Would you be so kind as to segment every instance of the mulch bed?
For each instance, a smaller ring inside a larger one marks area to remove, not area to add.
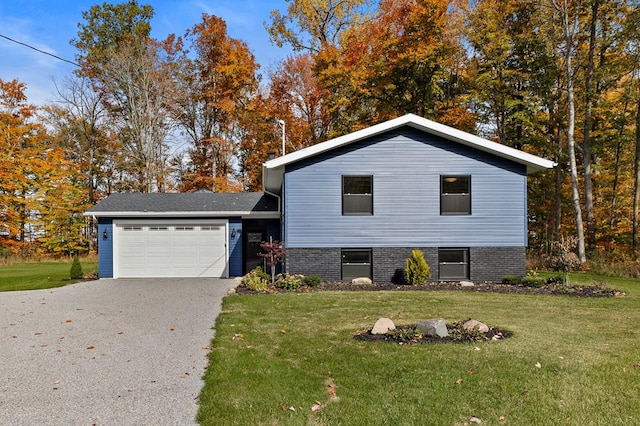
[[[400,345],[407,344],[425,344],[448,343],[480,343],[480,341],[474,339],[470,336],[455,336],[451,334],[445,337],[431,336],[422,336],[420,339],[407,341],[400,340],[389,334],[371,334],[371,330],[365,330],[353,336],[354,340],[376,342],[395,343]],[[513,336],[511,331],[500,329],[495,327],[491,327],[488,332],[484,333],[484,341],[492,341],[492,339],[499,341]],[[410,326],[398,326],[397,329],[410,328]]]
[[[348,282],[324,282],[315,287],[302,286],[293,292],[327,291],[438,291],[442,290],[451,291],[506,293],[552,295],[565,295],[577,297],[599,297],[604,298],[625,296],[624,292],[602,285],[576,285],[548,284],[540,288],[520,285],[515,285],[490,282],[474,283],[474,287],[463,287],[457,282],[435,282],[417,286],[386,283],[374,283],[370,285],[355,285]],[[257,293],[240,284],[235,290],[237,294],[253,294]],[[284,290],[274,287],[270,287],[267,293],[291,292],[291,290]]]

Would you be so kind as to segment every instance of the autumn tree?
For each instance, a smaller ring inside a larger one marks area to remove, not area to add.
[[[520,149],[540,136],[540,124],[544,125],[544,119],[537,113],[545,107],[543,94],[551,91],[554,83],[553,60],[546,52],[544,38],[536,29],[534,17],[536,10],[536,4],[517,0],[504,1],[492,0],[477,1],[474,8],[469,10],[465,34],[472,50],[471,66],[473,70],[474,82],[471,92],[476,100],[475,104],[480,115],[481,123],[492,130],[484,131],[498,142]]]
[[[79,24],[78,37],[71,42],[81,52],[75,57],[83,67],[78,73],[90,77],[103,102],[117,126],[125,155],[120,157],[122,163],[118,166],[122,169],[120,190],[155,191],[166,191],[169,187],[166,178],[168,171],[165,166],[167,155],[165,139],[170,127],[169,116],[172,99],[172,80],[163,56],[163,45],[150,39],[150,21],[153,16],[153,9],[147,5],[140,6],[133,0],[126,3],[115,5],[106,3],[93,6],[83,14],[84,23]]]
[[[577,64],[576,56],[580,42],[580,14],[584,5],[579,1],[575,2],[567,0],[550,0],[539,7],[541,12],[536,15],[538,28],[543,32],[548,42],[547,49],[555,60],[555,68],[558,72],[558,86],[565,97],[564,101],[566,106],[562,128],[562,132],[557,132],[558,149],[562,148],[562,140],[566,138],[571,180],[571,197],[574,214],[578,254],[581,264],[586,261],[583,220],[578,177],[578,164],[575,132],[576,124],[575,76]]]
[[[44,121],[51,127],[52,133],[58,145],[63,148],[67,159],[72,161],[85,178],[84,184],[87,203],[93,204],[109,193],[105,180],[108,172],[107,159],[116,148],[110,139],[111,130],[101,94],[92,89],[90,80],[85,77],[69,77],[56,86],[57,97],[55,103],[45,107]]]
[[[87,229],[83,214],[91,205],[87,203],[82,181],[84,177],[74,163],[65,158],[65,150],[56,147],[47,153],[47,166],[41,170],[42,175],[39,181],[39,193],[37,207],[39,221],[42,231],[39,240],[46,253],[56,255],[71,255],[83,252],[94,247],[89,243],[95,236],[90,232],[92,225]]]
[[[321,85],[314,72],[314,63],[310,54],[305,53],[289,57],[282,62],[271,75],[269,87],[269,95],[275,105],[281,106],[275,116],[286,121],[289,130],[287,137],[289,148],[295,150],[310,146],[328,139],[330,126],[329,115],[324,100],[329,94]]]
[[[274,99],[270,98],[266,89],[255,94],[241,113],[238,137],[239,139],[238,165],[240,173],[240,181],[245,191],[259,191],[263,190],[262,179],[262,165],[272,156],[277,156],[281,149],[281,131],[278,125],[276,117],[282,112],[282,105],[277,105]]]
[[[372,5],[376,3],[372,0],[286,0],[288,6],[285,14],[278,10],[271,11],[271,21],[265,25],[271,39],[276,45],[281,46],[288,44],[298,51],[304,50],[312,54],[316,54],[330,46],[339,46],[344,31],[367,19]]]
[[[84,246],[80,229],[83,224],[82,214],[77,214],[87,208],[76,186],[78,175],[71,162],[65,159],[63,150],[53,145],[43,126],[36,122],[36,108],[28,103],[24,93],[25,85],[15,80],[7,82],[0,80],[0,249],[25,256],[37,253],[35,240],[42,239],[51,244],[44,247],[60,253],[68,253],[73,250],[78,250]],[[61,227],[57,219],[60,215],[67,226]]]
[[[332,95],[328,99],[334,120],[350,120],[352,124],[336,125],[348,131],[407,113],[414,113],[424,117],[437,118],[443,105],[443,86],[451,82],[448,73],[455,69],[442,67],[446,58],[453,56],[460,48],[458,41],[447,31],[449,18],[449,0],[432,0],[423,2],[386,0],[380,2],[379,8],[371,20],[351,26],[344,34],[338,59],[322,57],[325,66],[320,72],[322,82]]]
[[[179,39],[174,45],[177,51],[181,51],[175,73],[178,88],[177,105],[174,111],[174,117],[189,138],[190,144],[185,156],[176,162],[182,169],[179,188],[183,191],[206,189],[217,191],[236,191],[241,189],[235,179],[233,165],[237,149],[237,142],[239,118],[258,85],[256,74],[258,66],[247,45],[242,41],[228,37],[225,20],[213,15],[203,14],[201,22],[185,33],[184,42],[189,50],[183,50]]]
[[[314,75],[320,90],[329,90],[324,92],[323,109],[327,115],[322,133],[331,137],[350,132],[352,123],[357,119],[352,118],[352,108],[362,100],[351,96],[350,103],[343,101],[349,96],[348,92],[351,88],[349,78],[337,72],[323,79],[322,74],[328,74],[327,69],[332,70],[340,69],[341,65],[343,39],[348,31],[355,26],[368,21],[376,9],[376,0],[349,0],[345,1],[325,0],[287,0],[288,6],[285,14],[278,10],[271,11],[271,20],[266,26],[272,40],[278,47],[288,43],[295,51],[303,51],[309,55]],[[291,73],[293,64],[289,58],[279,69],[280,73]],[[309,79],[303,75],[298,78]],[[290,69],[285,72],[285,66]],[[299,66],[301,60],[297,60]]]
[[[562,208],[563,159],[557,156],[564,152],[558,148],[562,142],[560,101],[562,97],[558,83],[559,73],[557,69],[554,53],[549,51],[546,38],[539,25],[540,6],[535,2],[483,0],[475,3],[473,8],[466,9],[464,34],[471,54],[468,64],[468,73],[472,82],[467,86],[473,110],[478,114],[478,131],[484,136],[507,145],[549,158],[556,158],[559,164],[554,172],[537,174],[529,177],[529,198],[536,201],[529,204],[530,230],[530,245],[537,248],[550,250],[553,239],[559,237]]]
[[[139,5],[136,0],[130,0],[119,4],[112,4],[105,2],[101,5],[92,5],[89,10],[82,12],[83,23],[78,24],[79,31],[77,37],[71,40],[71,44],[77,49],[76,59],[83,67],[76,72],[81,75],[87,75],[91,77],[96,77],[104,73],[103,65],[108,62],[111,54],[121,46],[129,44],[134,41],[145,40],[149,38],[151,30],[150,22],[155,13],[150,5]]]
[[[167,180],[168,171],[166,167],[168,152],[166,137],[172,126],[170,118],[173,105],[173,86],[169,71],[161,56],[162,47],[150,42],[136,44],[132,43],[124,45],[114,52],[104,66],[108,78],[101,82],[107,108],[119,131],[125,155],[120,166],[126,173],[121,184],[125,190],[134,190],[144,192],[163,192],[172,187]]]

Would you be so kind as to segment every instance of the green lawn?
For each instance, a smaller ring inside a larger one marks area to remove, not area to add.
[[[43,289],[63,286],[76,282],[69,279],[72,260],[67,261],[33,262],[16,263],[5,265],[0,265],[0,291],[32,290],[37,289]],[[97,262],[94,260],[81,260],[81,264],[85,275],[93,273],[97,273]]]
[[[223,312],[218,319],[198,419],[204,425],[469,425],[471,416],[480,419],[483,425],[590,425],[637,424],[640,414],[640,285],[635,281],[574,273],[572,283],[608,282],[628,295],[613,299],[579,299],[566,296],[545,296],[459,292],[341,292],[239,296],[230,296],[224,299]],[[402,346],[393,344],[356,341],[351,336],[372,326],[379,317],[389,317],[399,325],[440,316],[450,322],[471,317],[513,332],[515,336],[504,341],[475,344]],[[319,403],[320,409],[312,412],[312,406]]]

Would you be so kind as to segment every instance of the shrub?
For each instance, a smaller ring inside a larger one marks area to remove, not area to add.
[[[411,256],[407,258],[404,273],[406,282],[412,285],[425,284],[430,276],[430,268],[424,257],[422,251],[418,250],[412,250]]]
[[[74,280],[81,279],[84,277],[83,271],[81,266],[80,261],[77,255],[73,256],[73,260],[70,271],[70,278]]]
[[[303,278],[303,283],[308,286],[311,287],[316,287],[321,284],[322,280],[319,276],[315,275],[308,275]]]
[[[473,328],[468,330],[463,327],[464,323],[469,320],[460,321],[447,324],[449,335],[453,340],[464,342],[480,342],[490,340],[485,333],[481,332],[477,326]]]
[[[397,327],[396,329],[390,330],[386,333],[388,337],[396,341],[404,343],[416,343],[424,337],[423,333],[414,326],[410,327]]]
[[[561,275],[553,275],[555,276],[548,277],[547,280],[547,284],[562,284],[564,281],[564,277]]]
[[[287,254],[286,250],[284,248],[284,243],[276,240],[275,241],[270,237],[269,242],[262,242],[260,245],[262,251],[257,256],[264,258],[267,264],[271,270],[271,283],[274,284],[275,282],[275,272],[277,264],[281,262],[285,258]]]
[[[275,284],[276,287],[286,290],[295,290],[299,288],[303,284],[303,280],[304,276],[300,275],[278,274]]]
[[[546,285],[548,280],[542,277],[538,277],[528,276],[523,279],[522,282],[523,285],[529,287],[540,288]]]
[[[257,267],[248,273],[242,280],[242,284],[248,288],[254,291],[261,292],[266,292],[268,285],[269,275],[262,271],[262,267]]]
[[[522,277],[520,276],[506,276],[502,278],[502,283],[512,285],[518,285],[522,284]]]

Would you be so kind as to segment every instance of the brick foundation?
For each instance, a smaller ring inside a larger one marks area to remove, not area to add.
[[[470,275],[470,281],[499,281],[506,275],[525,276],[525,247],[520,247],[469,247]],[[294,274],[316,275],[327,281],[339,281],[341,277],[341,248],[289,248],[286,263],[287,273]],[[373,282],[393,282],[398,273],[403,270],[406,261],[415,247],[372,247]],[[420,247],[431,270],[431,279],[436,280],[438,276],[438,247]]]

